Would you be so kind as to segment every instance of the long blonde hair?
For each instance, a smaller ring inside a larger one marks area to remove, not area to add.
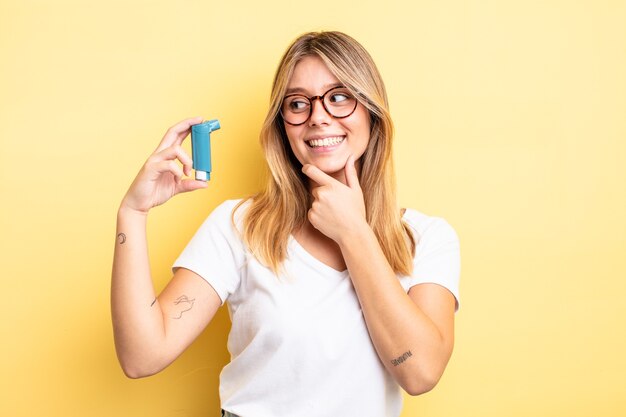
[[[369,111],[371,122],[370,140],[361,160],[361,171],[359,179],[365,202],[367,222],[373,230],[390,265],[396,274],[411,275],[415,242],[411,231],[403,221],[396,199],[392,151],[393,125],[389,112],[386,91],[381,77],[370,55],[356,40],[341,32],[307,32],[296,39],[282,57],[273,82],[269,110],[260,133],[260,141],[271,175],[265,187],[261,192],[242,201],[237,207],[251,199],[250,204],[243,217],[243,239],[248,248],[257,259],[277,274],[287,254],[287,246],[290,234],[305,224],[312,199],[307,188],[307,179],[301,171],[301,165],[291,150],[279,110],[289,81],[296,65],[303,57],[314,55],[320,57],[332,73],[348,88]]]

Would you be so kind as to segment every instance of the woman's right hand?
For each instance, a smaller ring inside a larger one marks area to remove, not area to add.
[[[130,187],[122,201],[121,208],[130,209],[146,215],[150,209],[164,203],[177,194],[207,187],[207,182],[190,179],[183,179],[184,175],[190,176],[192,168],[192,160],[186,152],[182,149],[181,144],[191,131],[191,126],[203,122],[201,117],[186,119],[169,128],[154,153],[148,158]],[[176,159],[182,163],[182,167],[177,163]]]

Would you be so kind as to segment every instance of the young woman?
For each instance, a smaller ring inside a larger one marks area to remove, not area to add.
[[[352,38],[340,32],[306,33],[294,41],[282,58],[274,80],[269,111],[260,135],[262,146],[271,174],[264,190],[248,199],[223,202],[205,221],[174,264],[172,280],[157,298],[152,284],[146,242],[146,218],[149,210],[179,193],[207,187],[205,183],[183,178],[191,173],[191,158],[180,148],[192,125],[201,122],[201,118],[187,119],[171,127],[139,173],[122,202],[118,212],[118,237],[114,257],[112,283],[112,314],[117,354],[125,374],[132,378],[149,376],[165,368],[191,344],[227,300],[232,323],[228,346],[232,361],[221,372],[220,391],[223,414],[243,417],[320,416],[398,417],[402,406],[401,387],[412,396],[431,390],[440,378],[452,353],[460,268],[459,241],[454,230],[444,219],[397,207],[392,161],[392,127],[384,84],[368,52]]]

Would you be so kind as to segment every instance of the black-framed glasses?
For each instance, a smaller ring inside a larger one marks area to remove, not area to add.
[[[349,89],[343,86],[338,86],[330,89],[320,96],[316,96],[308,97],[302,94],[296,93],[285,96],[282,103],[280,112],[283,119],[286,123],[296,126],[304,124],[310,117],[312,113],[314,100],[319,99],[327,113],[334,118],[345,118],[351,115],[355,110],[358,103],[356,97],[351,93]]]

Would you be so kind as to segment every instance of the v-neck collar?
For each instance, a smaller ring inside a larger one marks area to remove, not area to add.
[[[288,246],[292,249],[298,254],[300,254],[301,258],[308,264],[321,272],[338,276],[348,276],[349,272],[347,268],[341,271],[338,270],[328,265],[320,260],[314,256],[303,247],[297,240],[293,234],[290,234],[289,237]],[[402,209],[401,216],[403,220],[406,215],[407,209]]]
[[[342,271],[340,271],[332,267],[321,261],[305,249],[297,240],[291,233],[289,236],[289,241],[288,245],[296,254],[300,255],[301,259],[315,269],[323,273],[338,276],[348,276],[348,270],[347,268]]]

